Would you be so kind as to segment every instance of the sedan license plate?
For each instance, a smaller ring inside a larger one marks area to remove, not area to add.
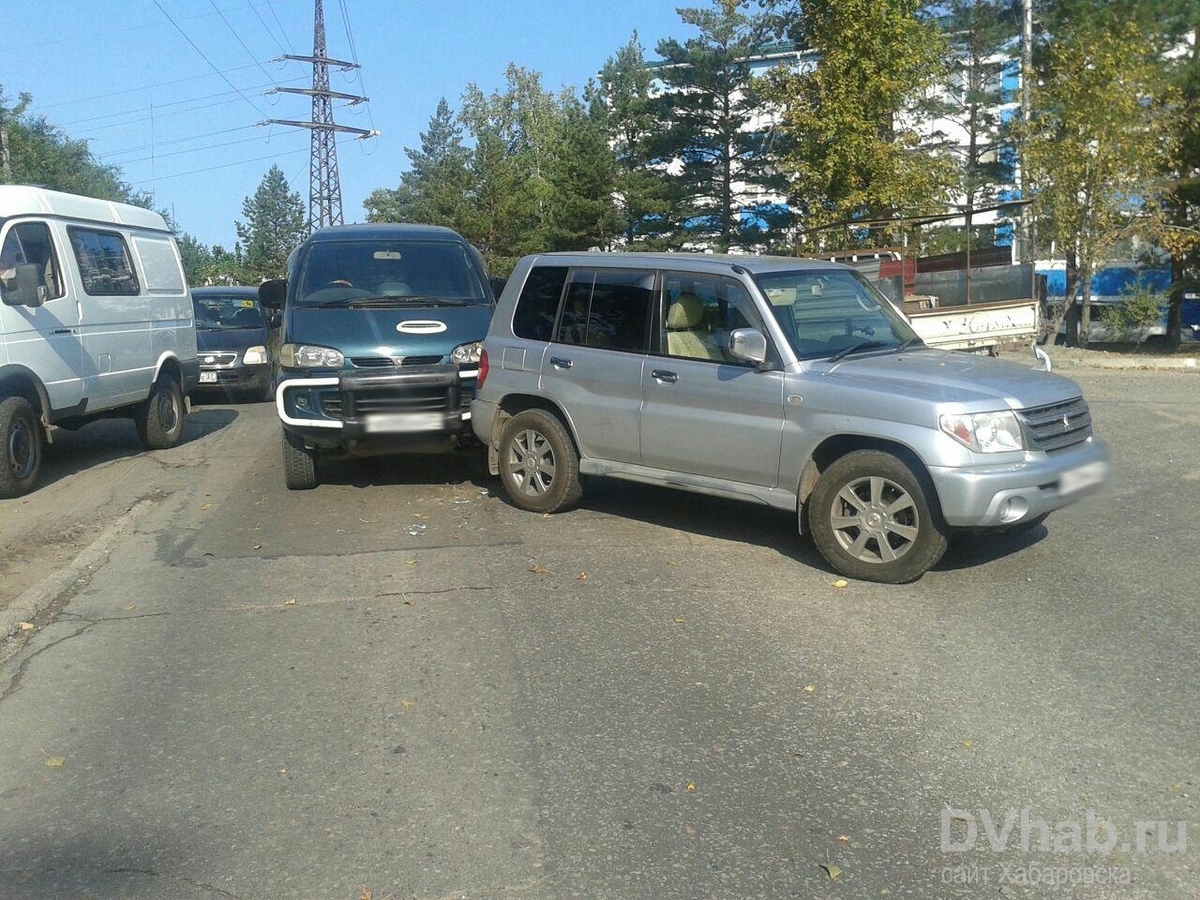
[[[200,383],[216,383],[218,379],[216,372],[202,371],[200,374]]]
[[[397,433],[442,430],[445,419],[442,413],[393,413],[391,414],[378,414],[366,417],[364,424],[365,430],[370,433]]]
[[[1103,482],[1107,476],[1108,464],[1102,461],[1096,461],[1062,473],[1059,480],[1059,495],[1068,495]]]

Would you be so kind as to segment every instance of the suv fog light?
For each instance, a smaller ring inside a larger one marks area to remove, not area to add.
[[[1018,520],[1024,517],[1028,511],[1028,502],[1023,498],[1017,497],[1007,499],[1003,502],[1000,508],[1000,517],[1002,522],[1007,524]]]

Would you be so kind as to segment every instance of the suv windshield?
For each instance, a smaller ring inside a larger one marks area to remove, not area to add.
[[[489,301],[465,245],[452,241],[363,240],[314,242],[304,257],[295,302],[305,306],[380,306],[485,304]]]
[[[808,270],[757,275],[756,279],[797,356],[806,360],[839,357],[857,352],[896,350],[921,343],[913,329],[882,295],[856,272],[844,270]]]
[[[260,329],[266,326],[263,311],[256,300],[237,295],[207,296],[192,295],[197,329],[203,331],[241,329]]]

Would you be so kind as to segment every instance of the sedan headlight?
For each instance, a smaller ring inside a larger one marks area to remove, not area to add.
[[[243,361],[245,365],[259,365],[267,363],[267,352],[265,346],[254,346],[247,349],[244,354]]]
[[[344,355],[339,351],[328,347],[286,343],[280,349],[280,363],[283,368],[292,369],[328,369],[341,368],[344,364]]]
[[[939,420],[941,430],[972,450],[983,453],[1003,452],[1024,449],[1022,433],[1015,415],[1011,410],[987,413],[965,414],[943,414]]]
[[[475,364],[479,363],[482,346],[482,342],[477,341],[460,345],[454,348],[450,355],[450,361],[458,365]]]

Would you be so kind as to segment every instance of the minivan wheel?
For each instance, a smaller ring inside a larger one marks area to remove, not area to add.
[[[42,435],[36,414],[28,401],[21,397],[11,397],[0,403],[0,451],[3,455],[0,459],[0,498],[14,498],[28,493],[37,482],[42,462]]]
[[[572,439],[559,419],[549,412],[535,409],[519,413],[508,421],[502,431],[499,449],[499,467],[501,480],[508,495],[515,504],[529,511],[549,513],[566,509],[578,502],[583,494],[579,474],[579,458]]]
[[[835,570],[855,579],[894,584],[915,581],[937,562],[946,551],[948,530],[936,505],[934,491],[926,476],[914,472],[905,462],[890,453],[872,450],[851,452],[826,467],[809,498],[809,523],[816,548]]]
[[[154,450],[168,449],[177,445],[182,437],[184,418],[184,399],[179,383],[169,375],[163,374],[155,382],[147,399],[136,408],[135,423],[139,437],[145,449]]]
[[[282,454],[286,487],[290,490],[308,490],[317,486],[318,482],[316,470],[315,451],[305,447],[302,438],[284,429],[282,441]]]

